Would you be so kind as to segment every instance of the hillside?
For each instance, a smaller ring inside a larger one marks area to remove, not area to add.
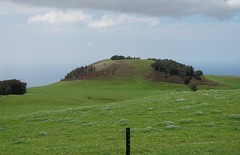
[[[240,134],[239,117],[240,119],[240,108],[239,89],[232,90],[223,88],[213,90],[200,90],[196,92],[188,91],[185,85],[152,82],[152,83],[143,82],[133,83],[123,83],[100,81],[77,80],[71,81],[59,82],[48,86],[29,89],[28,95],[19,96],[15,95],[10,95],[7,97],[0,97],[0,145],[0,154],[6,155],[15,154],[21,155],[30,154],[96,154],[124,154],[125,150],[125,127],[131,127],[131,152],[134,154],[206,154],[239,154]]]
[[[152,64],[156,61],[152,60],[132,59],[116,60],[112,60],[108,59],[106,60],[101,61],[88,65],[90,66],[81,67],[76,69],[72,71],[66,75],[64,81],[73,80],[90,80],[94,79],[97,80],[108,80],[106,81],[113,80],[134,81],[134,80],[139,79],[158,82],[166,82],[184,84],[184,79],[180,76],[164,72],[160,72],[153,69]],[[195,82],[199,84],[206,85],[217,85],[217,83],[203,77],[202,77],[198,79],[194,77],[190,78]]]
[[[104,60],[91,64],[83,69],[85,74],[84,74],[78,78],[76,76],[76,79],[90,80],[93,79],[108,80],[129,79],[127,80],[138,78],[145,78],[151,71],[150,64],[154,62],[151,60],[112,60],[106,59],[108,60]],[[66,80],[71,80],[71,76],[70,78],[66,78]]]
[[[240,77],[234,76],[226,76],[210,75],[206,75],[205,77],[213,81],[216,81],[219,85],[219,86],[227,88],[232,88],[230,89],[234,88],[239,89],[240,87]]]

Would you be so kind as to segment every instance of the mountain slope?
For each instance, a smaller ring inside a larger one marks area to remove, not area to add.
[[[133,81],[137,79],[147,80],[151,81],[160,82],[166,82],[183,84],[185,83],[183,79],[180,75],[173,75],[169,73],[156,71],[150,66],[156,61],[152,60],[130,59],[125,59],[123,60],[105,60],[94,63],[86,67],[76,68],[78,69],[74,70],[68,74],[65,78],[65,80],[90,80],[94,79],[103,80],[108,80],[106,81],[112,80]],[[200,84],[207,85],[217,85],[217,83],[207,79],[203,77],[200,78],[202,79],[197,79],[194,77],[192,77],[192,81],[193,81]],[[175,61],[170,61],[173,62]]]
[[[145,77],[152,71],[150,67],[151,65],[154,61],[150,60],[136,60],[138,59],[130,60],[110,60],[106,59],[108,60],[104,60],[91,64],[83,69],[82,74],[77,78],[75,79],[89,80],[94,79],[109,80],[126,79],[130,80],[130,79],[138,77],[139,78],[143,78]],[[71,81],[71,77],[66,79],[66,80],[70,79]]]

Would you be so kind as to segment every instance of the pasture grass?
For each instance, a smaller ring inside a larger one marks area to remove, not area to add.
[[[218,154],[240,154],[240,92],[238,82],[232,82],[232,77],[219,77],[211,77],[212,80],[216,79],[221,82],[223,78],[224,83],[214,87],[201,86],[199,91],[194,92],[190,91],[188,87],[184,85],[146,81],[141,77],[146,73],[141,73],[142,75],[132,77],[131,79],[119,79],[107,81],[103,80],[79,81],[68,81],[55,83],[47,86],[29,89],[26,95],[18,95],[0,96],[0,155],[18,154],[22,155],[31,154],[42,154],[46,155],[59,154],[125,154],[125,127],[131,127],[131,154],[184,154]],[[144,62],[141,67],[144,68]],[[132,66],[137,65],[133,63]]]
[[[209,79],[214,81],[219,82],[220,86],[224,87],[225,88],[229,88],[234,89],[232,88],[239,89],[240,87],[240,77],[238,76],[227,76],[211,75],[206,75],[205,77]]]

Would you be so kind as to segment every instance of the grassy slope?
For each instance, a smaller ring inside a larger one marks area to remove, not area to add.
[[[164,83],[155,83],[144,80],[143,76],[146,76],[149,72],[149,66],[152,62],[148,60],[132,60],[130,66],[131,64],[131,69],[127,70],[119,70],[115,76],[110,76],[107,81],[105,80],[95,80],[73,81],[68,81],[55,83],[47,86],[28,89],[28,93],[23,96],[12,95],[4,98],[4,102],[0,103],[0,109],[5,109],[0,112],[0,117],[6,117],[10,116],[36,112],[38,111],[51,109],[54,110],[71,107],[77,107],[87,105],[103,104],[108,103],[115,101],[119,101],[131,99],[140,97],[144,96],[155,95],[159,94],[159,90],[177,90],[175,89],[187,90],[188,88],[184,85]],[[103,62],[112,63],[116,61],[106,60]],[[140,70],[142,72],[137,72]]]
[[[240,77],[232,76],[224,76],[210,75],[205,76],[209,79],[219,82],[221,85],[222,86],[226,88],[240,88]]]
[[[218,90],[201,90],[197,92],[190,92],[186,86],[166,83],[156,83],[145,81],[143,78],[149,71],[147,67],[151,61],[145,61],[133,60],[131,64],[135,71],[139,70],[138,74],[133,74],[123,69],[119,75],[129,74],[130,79],[123,76],[111,81],[98,80],[90,81],[69,81],[57,83],[47,86],[29,89],[28,94],[23,96],[17,96],[13,95],[6,97],[0,97],[0,154],[114,154],[124,154],[125,140],[124,128],[130,126],[132,130],[132,154],[139,154],[239,154],[240,136],[240,112],[239,110],[240,94],[238,82],[233,82],[231,78],[224,79],[224,84],[231,85],[222,87]],[[208,76],[210,79],[219,81],[219,77]],[[175,91],[179,89],[183,91]]]

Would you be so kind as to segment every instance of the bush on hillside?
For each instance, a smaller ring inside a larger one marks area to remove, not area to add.
[[[123,56],[117,55],[115,55],[111,57],[111,60],[122,60],[126,58]]]
[[[199,80],[201,80],[201,76],[203,76],[203,72],[200,70],[198,70],[194,72],[194,77]]]
[[[27,84],[24,82],[19,81],[21,80],[11,79],[13,80],[8,80],[0,81],[0,95],[4,95],[13,94],[21,95],[25,93],[26,93],[26,88]]]
[[[189,83],[189,88],[193,91],[197,91],[198,89],[198,84],[194,82],[190,82],[192,83]]]

